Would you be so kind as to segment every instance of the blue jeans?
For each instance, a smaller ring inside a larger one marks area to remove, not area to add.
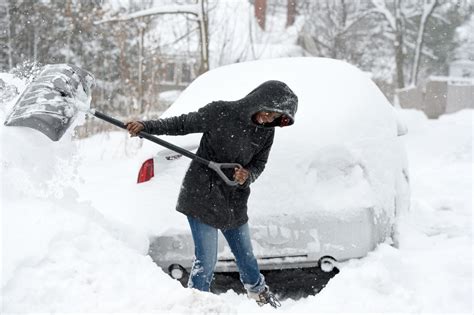
[[[188,216],[188,220],[190,225],[195,247],[195,258],[188,281],[188,287],[197,289],[203,291],[209,291],[217,261],[218,239],[218,229],[203,223],[192,217]],[[236,263],[238,267],[241,281],[248,292],[259,293],[263,291],[265,287],[265,281],[264,277],[260,272],[257,262],[252,249],[248,224],[247,223],[235,229],[231,229],[221,230],[229,245],[235,257]]]

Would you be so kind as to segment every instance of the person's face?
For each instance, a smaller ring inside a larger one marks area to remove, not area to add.
[[[271,112],[260,111],[255,114],[255,119],[259,124],[263,124],[272,123],[273,121],[281,116],[281,113]]]

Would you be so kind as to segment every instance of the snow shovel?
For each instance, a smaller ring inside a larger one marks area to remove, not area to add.
[[[118,120],[96,110],[90,108],[92,90],[95,80],[92,74],[76,66],[67,64],[45,65],[38,75],[27,87],[17,101],[4,123],[7,126],[21,126],[36,129],[54,141],[58,141],[64,134],[80,111],[87,113],[125,130],[125,124]],[[230,186],[237,186],[237,182],[228,178],[222,170],[233,168],[242,168],[239,163],[219,163],[207,160],[187,150],[172,144],[148,133],[142,131],[137,135],[207,166],[216,172],[225,183]]]

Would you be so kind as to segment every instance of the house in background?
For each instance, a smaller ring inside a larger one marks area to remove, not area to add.
[[[450,63],[449,76],[431,76],[423,86],[409,87],[397,91],[399,103],[402,108],[412,108],[421,110],[426,114],[428,118],[435,119],[441,115],[447,113],[452,113],[467,108],[474,108],[474,61],[468,60],[458,60]]]
[[[183,90],[197,77],[197,70],[199,66],[197,56],[191,56],[183,54],[176,54],[174,55],[168,55],[160,56],[160,74],[159,76],[160,90],[164,92],[172,90]]]

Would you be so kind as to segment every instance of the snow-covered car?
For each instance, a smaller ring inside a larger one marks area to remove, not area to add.
[[[409,208],[410,195],[406,153],[400,136],[407,132],[392,106],[366,73],[344,62],[325,58],[286,58],[241,63],[221,67],[210,71],[197,78],[161,117],[168,117],[194,111],[214,100],[238,100],[266,80],[284,81],[300,99],[294,126],[286,128],[277,128],[274,143],[265,171],[252,186],[248,209],[253,248],[261,270],[289,269],[320,266],[323,271],[329,272],[340,262],[365,256],[380,243],[391,239],[395,243],[397,215]],[[175,219],[167,218],[174,209],[181,182],[190,160],[174,152],[149,143],[144,145],[143,155],[148,157],[139,172],[139,180],[163,201],[157,208],[163,212],[170,228],[151,237],[149,253],[153,260],[173,277],[179,279],[191,269],[194,252],[193,240],[184,219],[178,229]],[[216,272],[236,272],[237,268],[232,254],[224,238],[220,236]],[[179,137],[161,136],[166,140],[194,152],[198,146],[201,134],[194,134]]]

